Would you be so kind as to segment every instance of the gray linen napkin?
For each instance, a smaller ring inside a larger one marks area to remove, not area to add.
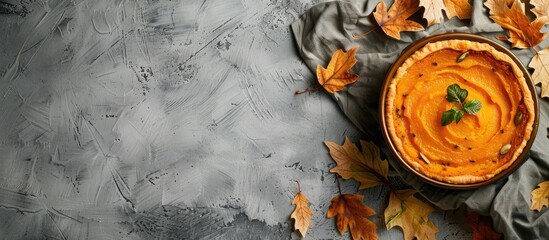
[[[343,91],[332,94],[344,114],[371,140],[375,141],[387,157],[391,165],[402,178],[435,205],[445,210],[458,208],[464,204],[471,209],[485,215],[491,215],[494,220],[495,229],[504,234],[506,239],[545,239],[549,234],[549,210],[538,212],[530,210],[531,192],[539,182],[549,180],[549,141],[546,137],[546,128],[549,124],[549,103],[545,100],[540,100],[540,126],[528,160],[516,171],[507,178],[479,189],[462,191],[443,189],[426,184],[403,169],[391,155],[387,146],[383,141],[379,126],[378,111],[379,95],[386,72],[404,48],[414,41],[435,34],[449,32],[471,32],[491,38],[505,33],[499,26],[490,20],[482,1],[473,1],[474,12],[471,20],[463,21],[454,18],[432,26],[421,32],[402,32],[400,41],[388,37],[379,29],[363,38],[353,38],[353,34],[365,33],[372,28],[371,13],[379,1],[361,1],[353,3],[343,2],[330,2],[317,5],[313,7],[291,25],[300,55],[309,68],[314,72],[317,64],[326,65],[334,51],[338,49],[346,50],[354,46],[361,46],[356,55],[359,61],[353,70],[361,76],[358,81]],[[530,50],[512,50],[526,67],[533,55]],[[386,1],[389,7],[392,1]],[[507,42],[502,45],[510,46]]]

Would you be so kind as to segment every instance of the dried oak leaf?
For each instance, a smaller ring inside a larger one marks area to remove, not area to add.
[[[549,22],[549,1],[545,0],[530,0],[530,5],[531,3],[534,7],[532,10],[532,11],[536,16],[537,18],[543,20],[547,25]]]
[[[425,29],[420,24],[410,20],[407,20],[409,17],[419,10],[419,1],[415,0],[395,0],[393,4],[388,11],[386,5],[384,1],[382,1],[376,6],[376,10],[373,14],[378,24],[387,35],[396,39],[400,39],[400,31],[420,31]]]
[[[487,216],[483,216],[473,211],[468,211],[468,224],[473,230],[473,240],[496,240],[503,239],[503,234],[497,232],[493,229],[492,224],[492,218]]]
[[[366,218],[375,214],[374,210],[373,210],[362,203],[364,196],[357,194],[343,194],[332,198],[330,206],[327,213],[327,218],[332,218],[336,215],[336,221],[339,232],[342,236],[346,231],[348,226],[353,239],[378,239],[376,232],[376,224]]]
[[[535,84],[541,83],[541,97],[549,97],[549,47],[543,50],[536,53],[529,64],[529,67],[535,69],[532,75],[532,79]]]
[[[419,5],[420,7],[424,7],[425,9],[423,16],[428,22],[428,26],[441,22],[444,18],[442,11],[445,11],[448,19],[452,18],[456,16],[462,20],[471,18],[473,9],[468,0],[420,0]]]
[[[374,143],[370,142],[360,141],[362,152],[346,137],[343,145],[339,145],[333,142],[325,141],[325,145],[329,148],[329,152],[331,156],[338,165],[330,170],[330,172],[338,174],[345,179],[353,178],[362,184],[359,187],[360,190],[383,184],[383,182],[387,177],[389,167],[387,161],[381,159],[379,148]]]
[[[541,211],[541,210],[545,205],[545,207],[549,207],[549,181],[545,181],[538,184],[538,187],[531,192],[532,196],[532,203],[530,209],[533,210]]]
[[[300,192],[298,192],[291,203],[297,206],[291,216],[295,221],[294,228],[300,232],[303,237],[305,237],[306,233],[309,228],[311,224],[311,220],[312,212],[308,206],[309,201],[307,197]]]
[[[532,48],[542,42],[546,36],[546,34],[539,32],[544,25],[544,20],[538,18],[531,23],[525,13],[520,1],[516,0],[510,5],[508,0],[488,0],[483,4],[490,9],[490,18],[502,27],[508,30],[510,37],[508,41],[512,43],[512,47],[521,48]]]
[[[399,226],[402,228],[405,240],[411,240],[415,237],[418,239],[436,239],[435,236],[439,229],[429,220],[428,215],[435,210],[428,204],[414,197],[415,190],[407,189],[403,190],[398,190],[390,193],[390,198],[389,203],[384,213],[386,226],[389,229],[395,226]]]
[[[317,65],[317,69],[316,73],[318,81],[328,92],[333,93],[337,91],[341,91],[347,85],[356,82],[358,79],[358,75],[353,73],[348,72],[357,62],[355,55],[358,47],[354,47],[345,52],[340,49],[335,52],[334,53],[326,69],[319,65]]]

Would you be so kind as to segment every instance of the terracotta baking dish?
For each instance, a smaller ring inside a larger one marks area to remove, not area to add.
[[[382,87],[382,91],[380,96],[379,113],[382,132],[384,138],[396,160],[407,170],[425,182],[429,184],[444,188],[453,189],[472,189],[481,187],[499,180],[506,177],[513,172],[528,158],[527,156],[536,136],[539,123],[539,105],[535,87],[528,72],[516,56],[505,47],[491,40],[481,36],[467,33],[445,33],[424,38],[413,43],[402,51],[401,55],[395,61],[388,71]],[[535,112],[533,130],[526,146],[517,160],[512,163],[509,167],[493,177],[485,181],[481,182],[466,184],[455,184],[444,182],[428,177],[415,169],[405,161],[396,148],[391,139],[388,130],[385,116],[386,112],[385,100],[387,95],[390,81],[394,76],[397,70],[403,63],[407,59],[415,52],[427,44],[433,42],[453,39],[458,39],[474,41],[489,44],[497,50],[506,54],[517,64],[524,74],[534,102]]]

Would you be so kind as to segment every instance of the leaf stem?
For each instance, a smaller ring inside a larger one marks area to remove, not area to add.
[[[298,193],[301,193],[300,186],[300,184],[298,180],[295,180],[296,184],[297,182],[298,189]]]
[[[296,95],[305,93],[310,92],[318,91],[317,90],[321,87],[323,86],[319,85],[318,86],[311,88],[309,88],[305,90],[301,91],[302,90],[297,90],[295,93]]]
[[[380,26],[376,26],[378,27],[375,27],[369,30],[368,32],[364,33],[358,35],[354,33],[352,33],[352,37],[355,39],[356,39],[367,36],[368,35],[379,28],[380,28]]]
[[[339,193],[341,195],[343,195],[342,192],[339,179],[339,175],[337,174],[335,174],[337,184]]]

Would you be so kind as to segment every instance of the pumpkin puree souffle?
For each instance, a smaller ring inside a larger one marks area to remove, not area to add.
[[[497,50],[488,44],[465,40],[445,40],[428,44],[411,55],[399,68],[390,83],[386,102],[386,112],[385,116],[390,137],[400,155],[408,164],[427,177],[448,183],[465,184],[480,182],[490,179],[510,166],[524,150],[533,130],[535,115],[534,102],[523,73],[517,64],[506,54]]]

